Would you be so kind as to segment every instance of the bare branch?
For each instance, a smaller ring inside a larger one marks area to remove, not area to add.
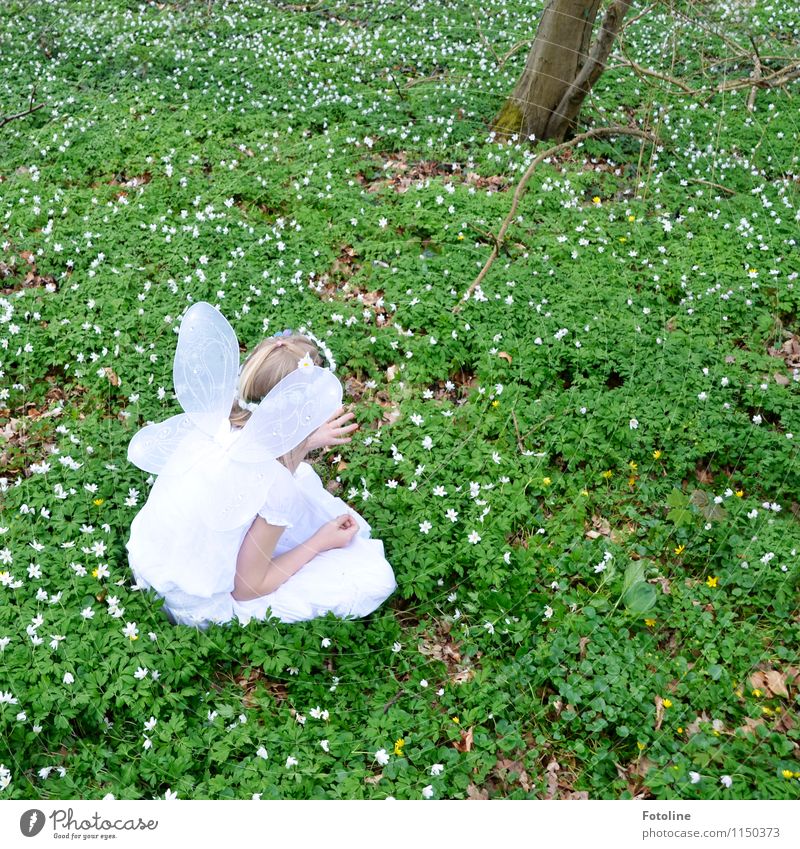
[[[693,95],[700,93],[698,90],[693,89],[677,78],[643,67],[624,56],[624,55],[611,57],[616,61],[620,62],[622,66],[630,67],[639,77],[652,77],[669,83],[679,88],[688,94]]]
[[[549,148],[538,155],[533,159],[523,175],[514,192],[511,207],[498,232],[494,239],[495,244],[490,255],[481,271],[461,298],[462,302],[467,301],[485,277],[498,255],[504,241],[505,235],[514,217],[520,200],[525,190],[527,184],[537,166],[544,160],[591,138],[606,136],[628,135],[637,137],[656,145],[659,140],[653,135],[636,128],[616,126],[596,128],[577,135],[568,141],[561,143]],[[453,312],[459,312],[462,305],[458,304],[453,308]]]
[[[0,128],[1,128],[12,121],[25,117],[42,108],[46,104],[40,103],[35,105],[31,104],[28,109],[22,112],[4,117],[0,117]]]

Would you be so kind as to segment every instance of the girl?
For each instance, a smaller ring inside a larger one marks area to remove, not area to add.
[[[397,587],[381,541],[370,538],[370,527],[360,515],[325,490],[318,475],[303,459],[308,451],[349,442],[357,426],[341,405],[341,386],[308,338],[288,332],[261,342],[244,363],[237,381],[238,345],[230,325],[210,304],[194,304],[182,320],[174,371],[176,394],[186,413],[140,431],[131,442],[128,459],[158,476],[145,505],[134,519],[127,547],[137,589],[153,588],[164,600],[164,608],[172,622],[203,628],[237,618],[243,624],[272,615],[284,622],[308,620],[331,612],[339,618],[364,616],[375,610]],[[230,413],[218,418],[225,402]]]

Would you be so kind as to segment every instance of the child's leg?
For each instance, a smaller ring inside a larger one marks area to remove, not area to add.
[[[241,617],[265,618],[270,610],[272,615],[284,622],[304,621],[323,616],[330,611],[339,618],[362,617],[377,609],[397,587],[392,569],[384,556],[382,543],[378,540],[371,540],[356,536],[346,548],[327,550],[314,558],[270,595],[246,602],[234,602],[237,614]]]

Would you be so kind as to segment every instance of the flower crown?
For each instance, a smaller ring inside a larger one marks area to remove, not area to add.
[[[328,346],[316,337],[305,328],[301,328],[299,332],[311,339],[324,354],[328,363],[328,367],[331,372],[335,371],[335,362]],[[246,410],[252,413],[259,407],[260,401],[249,402],[239,397],[237,392],[236,401],[241,409]],[[278,338],[279,340],[273,347],[281,347],[286,344],[282,337],[287,337],[293,335],[292,329],[285,329],[276,333],[270,338]],[[312,368],[314,364],[309,353],[306,353],[302,358],[298,360],[297,369]]]

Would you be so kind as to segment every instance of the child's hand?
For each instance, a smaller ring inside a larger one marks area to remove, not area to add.
[[[317,532],[313,535],[310,542],[320,551],[346,547],[358,531],[359,525],[349,513],[345,513],[321,526]]]
[[[345,407],[340,407],[326,423],[321,426],[309,436],[308,450],[314,450],[318,448],[325,448],[330,446],[349,443],[352,438],[348,435],[360,427],[357,423],[347,425],[346,422],[355,417],[352,412],[345,412]]]

